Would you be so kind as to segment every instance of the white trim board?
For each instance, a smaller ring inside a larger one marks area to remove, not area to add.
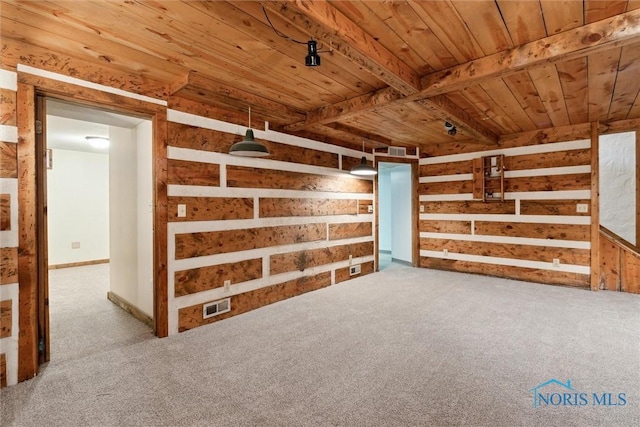
[[[517,216],[512,214],[427,214],[423,213],[419,215],[420,220],[440,220],[445,221],[449,220],[464,221],[468,221],[472,220],[479,221],[510,223],[533,223],[554,224],[577,225],[591,225],[591,216],[574,216],[552,215],[521,215]]]
[[[429,239],[438,239],[462,241],[487,243],[502,244],[509,244],[533,246],[556,247],[560,248],[581,249],[589,250],[592,244],[588,241],[580,241],[549,239],[520,237],[468,234],[441,233],[431,232],[420,232],[418,237]]]

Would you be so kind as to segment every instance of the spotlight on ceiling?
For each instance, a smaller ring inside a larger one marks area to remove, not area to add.
[[[314,40],[307,41],[308,53],[305,59],[305,65],[309,67],[317,66],[321,66],[321,59],[318,53],[317,46],[317,42]]]
[[[445,122],[444,126],[447,131],[448,134],[452,136],[456,135],[457,131],[456,126],[452,124],[449,122]]]
[[[110,144],[109,140],[110,139],[106,137],[92,136],[86,136],[85,138],[88,142],[93,148],[102,149],[108,148]]]

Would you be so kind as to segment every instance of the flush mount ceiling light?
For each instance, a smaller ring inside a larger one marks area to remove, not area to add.
[[[109,138],[96,136],[86,136],[85,138],[91,146],[95,148],[100,149],[108,148],[110,143]]]
[[[264,157],[269,155],[269,151],[265,145],[255,140],[253,131],[251,128],[251,109],[249,106],[249,127],[246,132],[244,139],[241,141],[234,143],[230,149],[229,154],[242,157]]]
[[[300,44],[306,44],[308,50],[307,54],[305,58],[305,66],[310,67],[321,66],[321,59],[318,53],[327,52],[332,52],[332,49],[325,51],[318,51],[317,46],[317,42],[311,38],[309,41],[305,42],[297,40],[281,32],[275,28],[271,21],[263,3],[262,9],[266,19],[269,25],[276,34],[280,37],[293,42]]]
[[[353,167],[350,171],[351,174],[359,176],[372,176],[377,175],[377,170],[373,167],[368,164],[365,156],[363,155],[360,164]],[[362,150],[364,154],[364,139],[363,142],[363,148]]]

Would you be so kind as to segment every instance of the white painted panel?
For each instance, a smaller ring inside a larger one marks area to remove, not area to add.
[[[444,175],[432,176],[420,177],[419,180],[420,183],[427,183],[448,182],[473,180],[473,174],[456,174],[452,175]]]
[[[0,69],[0,88],[10,90],[17,91],[17,73],[9,70]]]
[[[554,167],[552,168],[544,168],[528,170],[505,171],[505,178],[531,177],[542,176],[551,176],[571,174],[582,174],[591,172],[591,165],[582,165],[580,166]]]
[[[203,197],[270,197],[293,198],[316,198],[342,200],[347,199],[374,200],[374,195],[370,193],[357,193],[310,191],[300,190],[272,189],[248,188],[225,188],[210,186],[169,185],[168,185],[168,196]]]
[[[420,232],[420,237],[425,238],[442,239],[463,241],[491,243],[524,245],[582,249],[590,249],[591,245],[588,241],[559,240],[555,239],[545,239],[520,237],[502,236],[467,234],[441,233],[429,232]],[[472,230],[474,228],[472,223]]]
[[[562,142],[557,143],[541,144],[510,148],[483,151],[425,158],[419,160],[419,165],[435,164],[471,160],[475,158],[494,155],[503,154],[509,156],[544,153],[564,151],[580,149],[590,148],[590,140],[580,140],[576,141]]]
[[[135,127],[137,166],[137,244],[138,266],[137,299],[130,302],[147,315],[153,318],[153,280],[154,272],[153,255],[154,251],[153,244],[153,206],[154,200],[152,146],[153,142],[152,121],[146,120]]]
[[[10,200],[10,223],[11,225],[9,230],[0,231],[0,247],[6,248],[17,247],[19,243],[18,210],[18,178],[0,178],[0,194],[9,194]]]
[[[590,267],[586,266],[573,265],[569,264],[561,264],[555,268],[552,263],[526,260],[484,256],[464,254],[449,252],[446,258],[441,251],[433,251],[421,250],[419,255],[426,257],[474,262],[486,264],[493,264],[507,266],[520,267],[544,270],[583,274],[590,274]]]
[[[17,64],[17,71],[68,83],[100,91],[114,94],[151,103],[159,105],[166,106],[167,102],[164,100],[158,99],[112,87],[87,81],[61,74],[21,64]]]
[[[6,125],[0,125],[0,140],[4,142],[14,143],[18,143],[18,131],[16,126]]]
[[[466,221],[470,220],[483,221],[503,222],[508,223],[514,222],[523,223],[565,224],[574,225],[590,225],[590,216],[573,216],[551,215],[522,215],[520,216],[504,214],[420,214],[420,220],[451,220]]]

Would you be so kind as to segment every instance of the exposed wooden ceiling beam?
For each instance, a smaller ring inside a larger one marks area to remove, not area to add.
[[[358,129],[351,126],[345,125],[341,123],[335,122],[326,124],[326,126],[331,128],[337,131],[344,132],[351,135],[355,135],[365,140],[370,142],[370,146],[377,148],[386,147],[393,144],[392,140],[388,138],[375,134]]]
[[[422,78],[422,90],[418,93],[406,96],[384,89],[331,105],[309,112],[306,120],[286,126],[285,131],[299,130],[317,123],[326,124],[357,115],[388,104],[419,101],[478,84],[496,77],[505,77],[533,67],[574,59],[612,48],[640,42],[640,8],[626,13],[554,35],[482,58],[427,75]],[[473,134],[475,132],[485,136],[484,140],[495,142],[493,135],[486,133],[482,125],[469,125],[469,116],[464,120],[460,117],[455,118],[455,111],[450,111],[451,117],[460,127],[464,127]],[[447,104],[436,98],[429,106],[442,108]]]
[[[422,89],[420,95],[428,97],[462,89],[474,85],[480,84],[488,80],[507,76],[532,67],[550,64],[574,59],[613,48],[640,42],[640,8],[629,12],[560,33],[510,49],[424,76],[422,80]]]
[[[417,73],[365,31],[326,1],[294,0],[292,1],[281,1],[265,2],[265,6],[281,15],[303,30],[322,42],[327,46],[331,45],[333,49],[364,68],[393,88],[405,95],[414,94],[420,92],[420,77]]]

